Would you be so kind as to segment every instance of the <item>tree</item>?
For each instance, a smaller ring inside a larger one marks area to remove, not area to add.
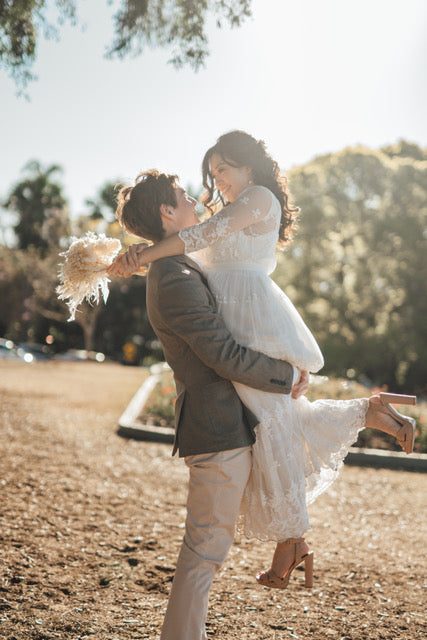
[[[88,212],[77,217],[73,222],[73,235],[80,236],[84,235],[87,231],[91,231],[96,234],[105,233],[107,236],[119,239],[125,248],[132,240],[119,224],[115,217],[115,213],[117,206],[117,196],[118,190],[123,183],[119,179],[106,181],[99,189],[97,194],[92,198],[85,199],[85,203],[88,208]]]
[[[33,247],[23,250],[0,247],[0,299],[2,304],[0,324],[0,335],[5,335],[16,341],[31,341],[44,342],[47,335],[52,332],[58,336],[58,347],[66,341],[60,337],[64,334],[59,327],[66,321],[67,314],[66,310],[56,297],[55,288],[57,283],[58,253],[51,250],[42,260],[39,250]],[[70,344],[70,335],[66,339]]]
[[[44,343],[48,334],[55,339],[52,347],[56,352],[74,348],[102,351],[119,359],[123,356],[123,345],[128,342],[137,345],[137,361],[156,350],[155,336],[149,324],[145,303],[145,279],[138,277],[125,281],[116,278],[110,285],[111,294],[107,305],[100,304],[92,307],[86,303],[82,304],[73,323],[66,322],[69,314],[66,305],[58,300],[56,293],[58,282],[59,254],[65,243],[65,236],[69,236],[69,221],[64,208],[64,224],[55,224],[61,217],[50,215],[52,203],[59,206],[65,202],[59,186],[52,182],[51,176],[58,168],[55,164],[45,170],[34,160],[25,167],[31,174],[12,189],[7,204],[16,217],[17,247],[0,246],[0,334],[18,342],[27,341]],[[126,236],[113,215],[116,207],[116,181],[106,181],[93,199],[87,201],[89,214],[73,221],[73,234],[80,236],[89,230],[120,238],[124,246],[132,239]]]
[[[49,247],[58,247],[63,237],[69,235],[69,218],[65,199],[62,193],[62,186],[52,180],[52,175],[62,170],[56,164],[44,169],[38,161],[32,160],[23,169],[29,174],[22,181],[14,186],[3,206],[17,215],[17,223],[13,226],[17,238],[18,248],[24,249],[33,246],[45,253]]]
[[[17,2],[10,0],[0,0],[0,66],[10,73],[18,86],[24,87],[34,76],[31,71],[31,66],[36,57],[36,49],[40,30],[43,30],[46,37],[51,37],[58,34],[57,28],[47,21],[46,14],[48,2],[44,0],[21,0]],[[56,0],[55,4],[59,12],[59,22],[75,18],[75,0]]]
[[[123,57],[130,55],[141,55],[146,45],[152,46],[172,48],[172,57],[170,61],[176,68],[188,64],[196,70],[205,63],[208,54],[206,28],[206,23],[209,15],[215,16],[218,29],[225,23],[237,28],[251,13],[251,0],[197,0],[120,0],[120,5],[114,17],[114,39],[106,55]],[[44,31],[45,37],[58,36],[58,28],[45,17],[50,4],[45,0],[22,0],[15,2],[8,0],[0,0],[0,66],[7,70],[14,79],[18,86],[23,87],[34,77],[31,71],[31,66],[36,58],[37,43],[40,36],[40,30]],[[55,0],[60,24],[67,20],[76,23],[76,0]]]
[[[86,204],[90,210],[88,215],[93,220],[104,220],[109,223],[114,220],[117,203],[117,185],[121,182],[119,179],[105,182],[98,192],[94,199],[86,199]]]
[[[349,371],[395,389],[422,390],[427,378],[427,346],[425,323],[427,312],[426,284],[427,280],[425,220],[427,213],[427,151],[407,142],[402,142],[374,151],[363,147],[349,148],[340,152],[319,157],[307,164],[293,169],[289,174],[293,198],[302,210],[296,240],[281,257],[276,279],[294,301],[318,339],[324,352],[327,372],[342,375]]]
[[[130,54],[139,55],[147,44],[154,46],[167,47],[172,45],[173,53],[170,62],[178,68],[187,63],[196,70],[205,63],[208,54],[205,22],[209,13],[215,15],[217,27],[221,28],[223,22],[228,22],[232,27],[240,26],[244,19],[251,15],[250,6],[252,0],[215,0],[214,2],[190,0],[146,0],[142,2],[135,0],[128,0],[115,15],[115,38],[110,49],[110,55],[124,56]]]

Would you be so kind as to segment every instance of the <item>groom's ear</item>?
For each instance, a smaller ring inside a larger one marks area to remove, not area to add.
[[[161,203],[159,210],[162,220],[173,220],[174,218],[174,213],[172,208],[170,205],[162,204]]]

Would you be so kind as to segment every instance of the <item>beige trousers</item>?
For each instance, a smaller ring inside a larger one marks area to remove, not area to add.
[[[186,457],[185,461],[190,471],[185,534],[177,564],[161,635],[161,640],[207,640],[205,626],[208,604],[209,591],[215,576],[226,556],[233,541],[236,522],[244,489],[247,483],[251,468],[251,446],[227,451]]]

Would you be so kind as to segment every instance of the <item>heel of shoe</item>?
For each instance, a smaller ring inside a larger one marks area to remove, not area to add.
[[[305,581],[305,588],[313,588],[313,574],[314,558],[314,554],[311,550],[304,559]]]
[[[416,405],[416,396],[413,396],[381,392],[379,395],[381,402],[390,416],[394,418],[401,426],[400,430],[395,434],[393,434],[398,440],[400,445],[406,454],[412,454],[414,447],[416,424],[415,419],[404,415],[398,412],[390,403],[410,405]]]
[[[390,393],[384,392],[380,392],[379,396],[383,405],[390,403],[398,404],[411,405],[416,405],[416,396],[411,395],[397,394]]]
[[[402,447],[406,454],[411,454],[414,448],[415,434],[415,421],[412,419],[410,423],[403,425],[399,433],[399,439]]]

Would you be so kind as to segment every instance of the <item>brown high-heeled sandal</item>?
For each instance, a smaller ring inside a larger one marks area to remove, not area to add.
[[[392,407],[390,403],[410,405],[416,405],[416,396],[381,392],[378,394],[383,405],[394,419],[402,425],[396,437],[403,450],[408,454],[413,452],[415,436],[416,423],[415,419],[399,413]]]
[[[288,568],[283,576],[279,576],[272,567],[267,571],[259,573],[256,577],[259,584],[266,587],[283,589],[288,586],[290,575],[295,568],[295,567],[304,562],[305,579],[305,588],[312,588],[313,584],[313,568],[314,554],[312,551],[302,552],[301,547],[305,542],[304,538],[288,538],[283,544],[294,544],[294,559],[292,563]]]
[[[412,405],[416,405],[416,396],[380,392],[379,395],[380,402],[370,403],[371,407],[393,418],[400,426],[387,428],[385,425],[379,429],[393,436],[395,436],[403,450],[408,454],[413,453],[414,444],[416,423],[415,419],[404,415],[395,410],[390,403]]]
[[[417,400],[416,396],[410,396],[399,393],[389,393],[381,392],[379,394],[382,405],[388,414],[401,425],[397,432],[390,434],[394,435],[405,453],[409,454],[413,452],[414,448],[416,420],[399,412],[389,403],[414,405],[417,404]]]

